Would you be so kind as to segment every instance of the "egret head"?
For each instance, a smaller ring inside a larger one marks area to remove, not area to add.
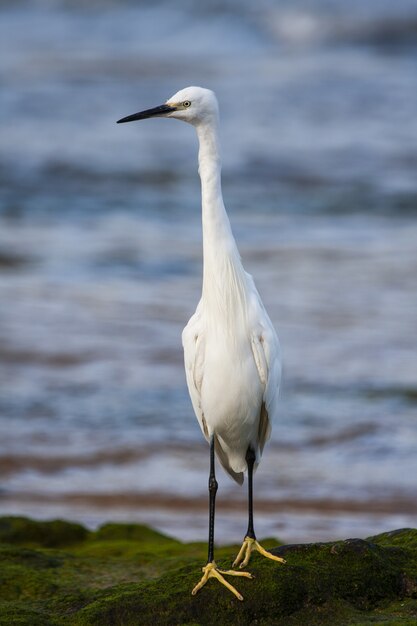
[[[204,123],[212,123],[216,121],[218,117],[218,104],[215,94],[211,90],[199,87],[192,86],[183,89],[179,91],[170,98],[162,105],[133,114],[119,120],[117,123],[122,123],[150,118],[151,117],[164,117],[175,118],[190,123],[195,126]]]

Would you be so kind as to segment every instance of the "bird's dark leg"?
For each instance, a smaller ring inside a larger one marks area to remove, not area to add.
[[[253,515],[253,472],[254,464],[256,459],[256,455],[251,447],[249,447],[246,454],[246,459],[248,471],[248,527],[247,531],[246,536],[253,539],[257,539],[256,538],[254,530]]]
[[[246,567],[250,559],[251,554],[254,549],[264,556],[273,560],[283,563],[285,563],[285,560],[272,554],[263,548],[256,539],[253,520],[253,473],[256,456],[255,452],[251,446],[249,446],[245,457],[247,463],[248,477],[248,527],[246,535],[241,548],[233,564],[233,568],[239,565],[240,568]]]
[[[215,452],[214,435],[210,440],[210,469],[208,486],[209,490],[209,530],[208,553],[208,560],[206,565],[202,569],[203,575],[201,579],[197,584],[192,591],[192,595],[195,595],[207,582],[211,578],[215,578],[230,591],[240,600],[244,600],[242,596],[233,585],[230,584],[224,577],[224,575],[239,576],[249,578],[253,577],[247,572],[237,572],[233,570],[219,570],[214,560],[214,532],[215,510],[215,502],[218,485],[215,475]]]
[[[208,551],[208,563],[211,563],[214,559],[214,533],[215,511],[215,502],[218,485],[215,474],[215,460],[214,437],[213,435],[210,440],[210,469],[208,486],[209,492],[209,528]]]

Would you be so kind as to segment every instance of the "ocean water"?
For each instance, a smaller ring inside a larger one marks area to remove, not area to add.
[[[297,542],[368,534],[417,523],[417,8],[414,2],[314,2],[222,2],[137,3],[97,0],[91,3],[23,1],[0,5],[0,514],[24,514],[41,518],[63,516],[95,526],[107,520],[144,521],[184,540],[206,539],[208,452],[189,402],[183,370],[181,332],[199,300],[202,274],[200,195],[193,128],[164,119],[123,126],[114,124],[120,117],[161,103],[183,86],[196,83],[216,90],[221,105],[224,197],[244,264],[253,276],[281,340],[284,362],[281,414],[255,478],[257,533]],[[219,470],[217,541],[240,541],[246,528],[246,492]]]

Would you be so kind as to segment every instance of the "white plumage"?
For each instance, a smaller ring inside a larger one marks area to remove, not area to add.
[[[276,414],[281,371],[281,362],[278,338],[263,305],[252,278],[243,268],[224,205],[221,190],[221,170],[218,134],[218,106],[213,92],[193,86],[177,93],[168,102],[192,101],[192,105],[182,113],[169,115],[187,120],[186,115],[194,108],[191,122],[196,128],[199,140],[199,172],[201,179],[204,264],[202,296],[196,311],[185,328],[182,335],[187,383],[194,410],[206,440],[214,434],[216,454],[226,471],[241,485],[246,467],[245,456],[249,446],[256,452],[256,465],[271,431],[271,423]]]
[[[276,414],[281,371],[280,349],[278,339],[251,276],[244,271],[222,199],[218,104],[214,92],[198,87],[189,87],[178,92],[163,105],[134,114],[118,121],[127,122],[158,116],[173,117],[190,123],[195,127],[199,141],[199,169],[202,193],[203,261],[203,279],[202,296],[195,312],[182,333],[187,384],[194,410],[203,433],[210,445],[209,506],[209,543],[207,564],[203,569],[203,577],[191,592],[195,595],[213,576],[227,587],[239,600],[243,599],[240,593],[224,579],[224,575],[252,578],[250,573],[219,570],[214,560],[214,532],[215,500],[218,485],[215,476],[214,453],[232,478],[242,485],[247,468],[249,515],[247,534],[233,565],[245,568],[254,549],[267,558],[283,563],[284,559],[267,552],[256,540],[253,521],[252,475],[260,460],[264,446],[271,433],[271,423]]]
[[[254,449],[258,464],[265,444],[271,434],[271,422],[276,415],[278,394],[281,372],[280,353],[278,339],[251,277],[244,270],[237,255],[232,262],[226,257],[214,267],[216,285],[210,289],[218,291],[214,297],[205,297],[204,290],[196,311],[185,328],[182,335],[187,383],[194,410],[204,435],[208,441],[214,434],[216,453],[223,467],[241,485],[246,465],[245,455],[250,445]]]

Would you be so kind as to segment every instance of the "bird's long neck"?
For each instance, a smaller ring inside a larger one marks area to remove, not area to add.
[[[231,292],[231,288],[235,287],[235,294],[244,296],[244,272],[223,201],[221,186],[221,168],[218,119],[197,127],[197,131],[199,142],[199,174],[201,179],[202,199],[203,255],[204,266],[203,277],[203,299],[208,306],[214,305],[231,311],[231,297],[236,301]]]

